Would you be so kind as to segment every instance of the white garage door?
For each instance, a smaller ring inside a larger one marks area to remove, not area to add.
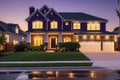
[[[101,51],[101,42],[99,41],[83,41],[85,42],[80,42],[81,48],[80,46],[80,51]]]
[[[108,42],[103,42],[103,51],[114,51],[114,42],[112,41],[106,41]]]

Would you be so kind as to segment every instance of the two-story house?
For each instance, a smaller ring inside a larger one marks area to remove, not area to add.
[[[20,28],[18,24],[5,23],[5,22],[0,21],[0,35],[1,37],[3,33],[6,39],[6,43],[5,46],[0,45],[0,50],[3,50],[4,48],[9,51],[12,51],[14,49],[14,45],[18,44],[18,43],[26,41],[25,38],[26,38],[25,34]]]
[[[111,32],[106,31],[106,24],[108,21],[108,20],[93,16],[85,13],[79,12],[58,12],[52,8],[47,7],[49,6],[44,5],[43,7],[39,9],[35,9],[34,7],[30,7],[29,12],[29,16],[26,20],[28,23],[27,39],[27,43],[28,43],[32,46],[39,46],[42,44],[43,44],[47,45],[48,49],[55,49],[55,46],[61,43],[66,42],[79,42],[81,46],[80,50],[83,51],[114,51],[115,47],[117,47],[117,35]]]

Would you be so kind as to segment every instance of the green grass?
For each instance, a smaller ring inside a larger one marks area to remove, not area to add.
[[[79,52],[51,52],[53,53],[49,52],[18,52],[12,53],[14,52],[10,52],[8,53],[0,53],[5,56],[1,56],[0,58],[0,62],[7,61],[70,61],[74,60],[72,61],[79,60],[85,60],[89,61],[89,58],[88,58],[83,54]],[[27,64],[12,64],[14,63],[8,64],[4,64],[0,63],[0,67],[46,67],[44,66],[49,67],[51,66],[51,67],[55,66],[53,67],[58,66],[90,66],[92,65],[92,61],[91,63],[33,63],[29,64],[31,63]]]
[[[47,64],[49,63],[46,64],[45,63],[41,64],[0,64],[0,67],[51,67],[64,66],[91,66],[93,64],[91,63],[54,63],[56,64],[51,63]]]
[[[54,53],[48,52],[14,52],[16,53],[11,53],[10,55],[10,53],[4,56],[0,57],[0,61],[62,61],[77,60],[89,60],[85,55],[79,52],[52,52]]]

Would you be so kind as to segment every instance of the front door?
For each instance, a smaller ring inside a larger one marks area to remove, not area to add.
[[[56,46],[56,38],[51,38],[51,48],[55,48]]]

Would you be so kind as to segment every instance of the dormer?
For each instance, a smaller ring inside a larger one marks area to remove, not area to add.
[[[43,7],[38,10],[43,14],[46,14],[50,9],[48,6],[44,5]]]

